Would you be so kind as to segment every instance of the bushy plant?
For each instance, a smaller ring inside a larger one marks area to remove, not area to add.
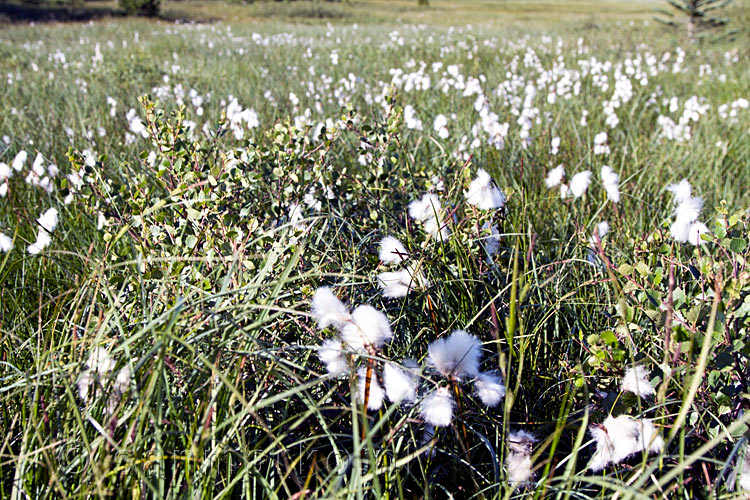
[[[154,16],[158,15],[160,8],[160,0],[118,0],[120,6],[126,13],[150,16]]]

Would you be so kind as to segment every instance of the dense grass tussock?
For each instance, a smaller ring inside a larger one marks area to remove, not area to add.
[[[677,45],[668,37],[642,43],[653,27],[620,25],[574,37],[543,34],[510,39],[488,29],[401,27],[390,32],[366,26],[287,27],[256,34],[243,26],[150,24],[142,20],[107,26],[12,28],[0,35],[0,68],[7,77],[0,121],[0,361],[3,441],[0,450],[0,497],[454,497],[458,498],[728,496],[750,488],[750,450],[747,446],[750,289],[748,195],[750,66],[744,45]],[[622,38],[603,45],[615,27]]]

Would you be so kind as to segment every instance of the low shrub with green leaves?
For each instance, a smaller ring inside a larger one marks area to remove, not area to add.
[[[154,16],[158,14],[160,9],[160,0],[118,0],[119,5],[127,14],[140,14],[150,16]]]

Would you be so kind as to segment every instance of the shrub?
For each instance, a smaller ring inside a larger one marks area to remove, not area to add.
[[[159,13],[160,5],[160,0],[119,0],[119,5],[126,13],[150,16],[155,16]]]

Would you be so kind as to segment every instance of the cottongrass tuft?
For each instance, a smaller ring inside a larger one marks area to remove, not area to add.
[[[582,196],[587,190],[590,184],[592,175],[591,171],[586,171],[580,172],[573,176],[571,179],[569,188],[570,192],[574,198],[578,198]]]
[[[413,360],[405,360],[402,365],[408,370],[405,370],[393,363],[386,363],[384,367],[383,378],[386,395],[390,401],[397,404],[404,403],[414,403],[416,399],[417,382],[418,382],[417,376],[411,372],[419,368]]]
[[[3,162],[0,162],[0,181],[4,181],[10,177],[11,177],[13,172],[10,167],[10,166]]]
[[[489,407],[494,407],[498,405],[503,398],[506,392],[506,388],[502,381],[501,377],[495,374],[489,373],[480,373],[474,381],[474,385],[475,393],[484,404]]]
[[[406,268],[395,272],[384,272],[379,274],[377,278],[379,286],[383,289],[383,295],[387,298],[400,298],[405,296],[411,291],[417,289],[423,289],[430,286],[430,281],[425,278],[415,265],[411,265]]]
[[[646,450],[650,453],[657,453],[661,451],[664,443],[656,428],[650,420],[646,419],[639,420],[626,415],[615,417],[610,416],[601,424],[593,424],[589,430],[596,443],[597,448],[588,467],[593,471],[600,471],[610,464],[617,464],[629,457],[641,451]]]
[[[561,164],[556,167],[550,170],[549,171],[545,180],[545,185],[549,188],[553,188],[559,185],[564,177],[565,173],[564,165]]]
[[[59,217],[57,209],[53,208],[49,208],[36,220],[40,227],[39,227],[36,241],[27,248],[28,253],[35,255],[43,251],[51,242],[51,234],[56,228],[59,222]]]
[[[385,397],[385,392],[379,383],[373,370],[371,374],[370,381],[367,404],[367,409],[372,410],[377,410],[382,407]],[[364,404],[367,378],[366,377],[366,368],[361,366],[358,370],[357,385],[357,395],[360,403]]]
[[[400,298],[406,296],[412,289],[414,281],[411,275],[407,269],[403,269],[395,272],[384,272],[379,274],[377,278],[379,286],[383,289],[383,295],[387,298]]]
[[[13,243],[10,237],[1,232],[0,231],[0,252],[6,253],[10,251],[13,247]]]
[[[402,243],[396,238],[392,236],[386,236],[381,240],[380,245],[379,257],[382,262],[386,264],[399,263],[409,258],[409,254]]]
[[[333,339],[327,339],[318,347],[318,356],[320,360],[326,367],[328,373],[335,377],[341,376],[349,372],[349,366],[343,351],[341,342]]]
[[[388,318],[380,311],[369,305],[360,305],[351,313],[351,321],[343,326],[340,331],[342,340],[350,347],[356,350],[361,350],[369,347],[376,348],[380,348],[388,340],[393,336]]]
[[[339,329],[344,328],[342,327],[352,319],[348,309],[328,287],[321,287],[316,290],[312,300],[312,313],[317,323],[319,329],[323,329],[331,325]]]
[[[26,162],[28,157],[28,153],[23,150],[19,151],[11,163],[12,168],[16,171],[20,171],[23,167]]]
[[[417,200],[411,202],[408,207],[409,216],[416,221],[423,222],[429,219],[439,216],[442,206],[438,196],[432,193],[427,193]]]
[[[674,199],[677,204],[681,203],[690,199],[692,194],[692,189],[690,184],[688,180],[683,178],[680,182],[668,185],[667,188],[668,191],[672,192]]]
[[[696,221],[689,225],[688,236],[687,241],[693,245],[698,246],[707,242],[701,238],[702,235],[709,233],[707,226],[703,223],[699,221]]]
[[[703,198],[691,196],[692,190],[690,184],[686,179],[682,179],[679,183],[669,185],[666,189],[673,193],[676,206],[674,214],[675,219],[670,228],[670,232],[675,241],[682,242],[688,242],[696,246],[706,243],[701,237],[701,235],[709,232],[707,227],[701,222],[697,220],[703,207]]]
[[[614,203],[619,203],[620,199],[619,182],[619,175],[609,166],[602,166],[600,174],[601,174],[602,184],[607,194],[609,200],[610,200]]]
[[[645,398],[651,396],[655,393],[655,390],[648,378],[648,373],[646,367],[642,366],[638,366],[634,368],[630,367],[626,369],[625,374],[622,380],[621,390],[624,392],[630,392],[642,398]]]
[[[288,209],[288,214],[289,222],[293,228],[297,231],[304,231],[307,227],[304,221],[304,215],[302,207],[299,203],[294,202],[289,204]]]
[[[37,220],[40,226],[48,232],[51,233],[55,230],[57,226],[59,221],[59,217],[57,209],[53,208],[50,208],[41,215]]]
[[[442,206],[438,196],[432,193],[427,193],[422,198],[413,201],[409,204],[408,209],[409,216],[416,221],[421,223],[425,232],[434,237],[439,237],[446,240],[450,234],[450,230],[447,226],[441,222],[442,216]]]
[[[445,387],[439,387],[426,396],[421,403],[420,408],[420,412],[425,422],[436,427],[445,427],[450,425],[452,421],[454,404],[453,398],[449,388]]]
[[[507,443],[508,449],[506,459],[507,478],[510,485],[519,486],[527,484],[533,477],[533,465],[531,459],[531,454],[534,444],[537,440],[535,436],[523,430],[509,433],[507,439]]]
[[[455,330],[449,337],[436,340],[428,345],[429,361],[443,376],[460,379],[464,376],[475,377],[479,375],[479,363],[481,355],[481,343],[476,337],[462,330]]]
[[[423,224],[423,228],[425,232],[434,238],[438,238],[441,240],[446,240],[450,236],[451,232],[450,228],[446,224],[442,223],[439,219],[435,218],[427,219]]]
[[[89,402],[90,398],[97,399],[103,392],[103,384],[107,382],[116,365],[115,361],[103,347],[96,347],[91,352],[85,364],[87,368],[81,373],[77,383],[79,397],[85,402]],[[130,368],[126,364],[118,373],[110,389],[105,410],[110,414],[113,413],[122,396],[130,387],[131,373]]]
[[[490,176],[485,170],[480,168],[477,172],[477,176],[471,183],[468,190],[465,194],[466,199],[468,203],[482,210],[502,209],[506,201],[506,196],[496,185]]]
[[[610,227],[608,221],[601,221],[595,226],[594,230],[589,238],[589,243],[595,246],[598,242],[603,240],[605,236],[609,233]]]

